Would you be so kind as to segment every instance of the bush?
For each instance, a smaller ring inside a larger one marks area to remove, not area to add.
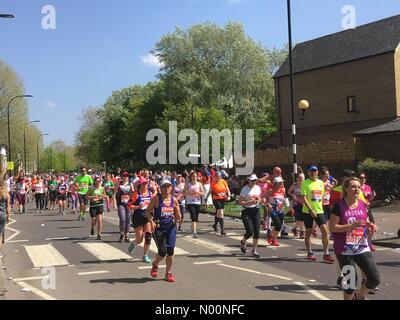
[[[360,171],[364,171],[367,176],[367,184],[371,186],[375,191],[377,195],[377,200],[387,200],[400,199],[400,164],[386,161],[380,161],[368,158],[363,162],[359,164],[358,169]]]

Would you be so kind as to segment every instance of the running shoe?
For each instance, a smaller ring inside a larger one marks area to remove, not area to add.
[[[221,231],[221,235],[226,235],[226,232],[225,231]]]
[[[281,233],[281,237],[287,237],[289,234],[284,230],[282,230]]]
[[[308,253],[307,256],[307,260],[314,261],[316,261],[316,258],[314,254],[312,253]]]
[[[168,282],[174,282],[175,280],[173,275],[170,271],[169,273],[166,273],[165,276],[165,280]]]
[[[97,240],[102,240],[101,234],[98,234],[97,236]]]
[[[90,235],[93,236],[95,235],[95,229],[93,228],[91,228]]]
[[[242,253],[245,254],[246,254],[247,250],[246,249],[246,243],[243,243],[241,240],[240,242],[240,248]]]
[[[64,217],[66,215],[65,211],[63,211],[62,214]]]
[[[179,225],[177,230],[181,232],[183,231],[181,225],[180,227]]]
[[[197,233],[193,233],[193,237],[194,239],[198,239],[198,237]]]
[[[335,261],[333,257],[331,255],[327,254],[326,256],[326,253],[323,257],[323,260],[328,263],[331,264],[333,264]]]
[[[277,239],[274,239],[272,244],[273,246],[278,247],[279,245],[279,243]]]
[[[124,236],[125,235],[121,234],[118,241],[120,243],[122,243],[123,239],[124,241]]]
[[[38,211],[40,210],[36,210],[36,213],[40,212]]]
[[[147,263],[151,263],[151,262],[150,258],[146,255],[144,256],[143,257],[143,262]]]
[[[135,247],[135,245],[134,241],[131,241],[129,247],[128,246],[128,251],[131,256],[133,256],[134,251]]]
[[[254,250],[252,250],[252,253],[253,257],[260,258],[260,257],[259,253]]]
[[[215,232],[217,232],[218,231],[217,226],[215,223],[213,226],[212,226]]]
[[[151,275],[153,278],[157,278],[158,272],[158,266],[155,266],[154,263],[153,263],[151,271]]]
[[[269,245],[273,245],[274,239],[272,236],[269,236],[267,240],[267,241]]]

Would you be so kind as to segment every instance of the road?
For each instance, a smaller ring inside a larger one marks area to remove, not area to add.
[[[178,300],[198,299],[205,300],[304,300],[342,299],[342,294],[335,286],[337,277],[335,265],[330,265],[322,262],[322,248],[320,239],[313,239],[313,247],[318,259],[315,263],[306,260],[303,240],[295,239],[282,239],[280,248],[274,248],[266,245],[264,231],[259,246],[260,259],[240,253],[238,244],[244,229],[241,221],[229,220],[225,221],[227,236],[222,236],[214,232],[211,226],[213,218],[207,215],[201,215],[198,229],[199,239],[193,239],[189,232],[178,233],[176,255],[173,270],[176,280],[173,284],[163,280],[164,270],[161,266],[158,279],[151,278],[149,265],[141,261],[142,248],[137,248],[132,259],[127,252],[128,243],[118,243],[118,217],[115,211],[106,214],[102,242],[89,235],[90,225],[88,213],[85,221],[77,221],[77,216],[69,212],[66,216],[59,215],[58,211],[46,211],[42,214],[37,214],[29,203],[27,214],[12,214],[12,221],[7,227],[6,235],[7,241],[2,248],[8,291],[0,299],[47,300],[55,299],[60,300],[130,299],[134,300],[159,298]],[[400,252],[389,247],[378,246],[375,255],[381,275],[381,285],[377,294],[368,296],[370,300],[383,299],[400,299],[400,280],[398,274],[400,263]],[[190,225],[188,221],[184,225],[184,231],[190,231]],[[155,253],[151,250],[150,254],[153,258]]]

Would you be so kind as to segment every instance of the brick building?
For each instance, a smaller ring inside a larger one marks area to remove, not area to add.
[[[356,151],[354,133],[363,130],[384,124],[400,117],[400,15],[398,15],[352,29],[330,35],[296,45],[293,51],[294,67],[294,80],[295,102],[306,98],[310,103],[310,107],[303,118],[298,108],[296,117],[297,131],[297,141],[299,145],[305,145],[313,143],[322,145],[330,141],[337,141]],[[276,107],[279,118],[279,131],[262,143],[258,149],[266,149],[292,145],[289,73],[289,63],[287,59],[274,76],[276,96]]]

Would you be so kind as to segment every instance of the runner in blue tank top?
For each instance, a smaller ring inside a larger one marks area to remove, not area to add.
[[[178,200],[172,196],[172,184],[167,178],[160,183],[161,194],[158,194],[151,200],[149,205],[146,210],[146,216],[151,223],[154,230],[153,236],[157,246],[158,251],[151,270],[151,276],[155,278],[157,277],[158,265],[166,256],[166,270],[165,279],[169,282],[174,282],[174,277],[171,271],[174,258],[174,250],[176,242],[176,221],[179,221],[181,217]]]

